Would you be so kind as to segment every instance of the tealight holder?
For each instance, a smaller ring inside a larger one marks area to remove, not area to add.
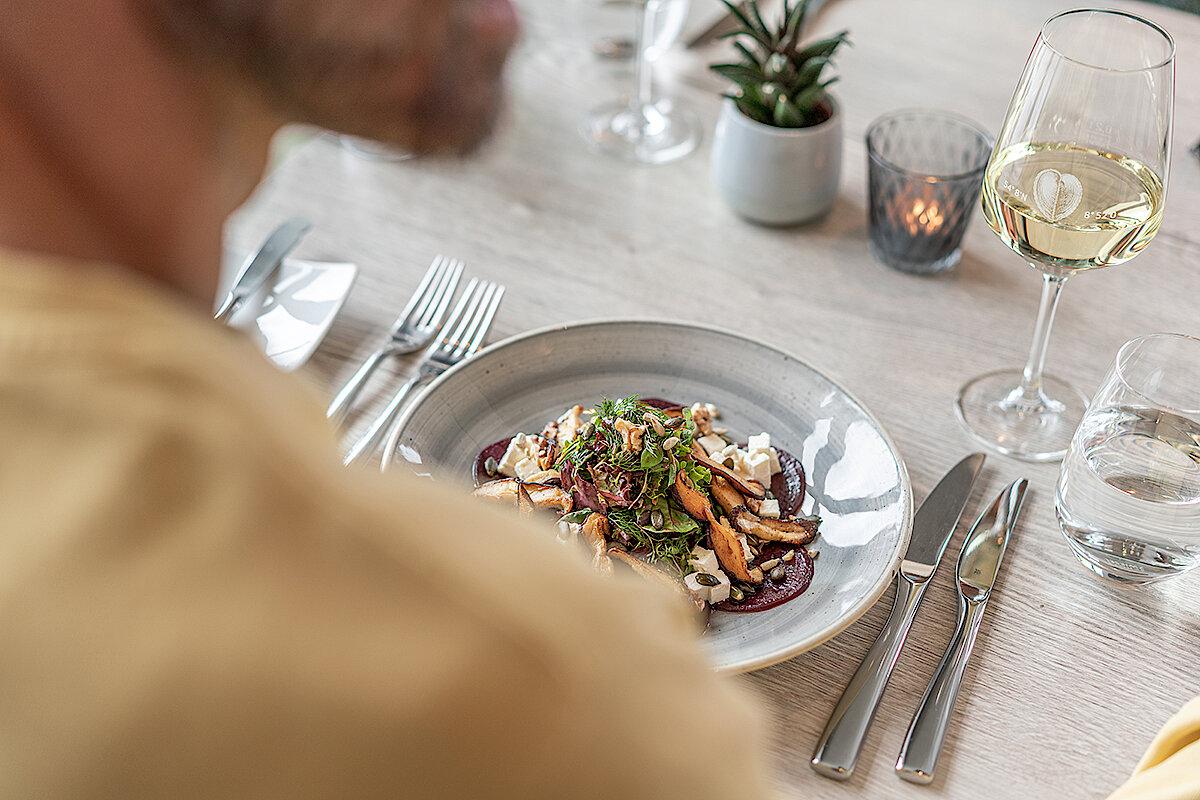
[[[934,274],[953,268],[961,260],[961,240],[979,198],[984,172],[993,147],[993,137],[970,120],[944,112],[920,109],[892,112],[874,121],[867,130],[869,225],[869,249],[878,260],[898,270],[918,274]]]

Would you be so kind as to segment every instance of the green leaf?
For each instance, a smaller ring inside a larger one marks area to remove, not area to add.
[[[743,12],[741,8],[729,0],[722,0],[732,15],[741,23],[742,28],[718,38],[724,38],[741,35],[748,35],[761,43],[765,47],[770,49],[772,38],[770,33],[758,12],[756,3],[751,0],[749,7],[754,11],[754,19]]]
[[[650,470],[661,465],[665,458],[661,450],[656,446],[651,446],[648,444],[642,448],[640,460],[640,467],[644,470]]]
[[[739,64],[716,64],[709,66],[711,70],[739,86],[755,86],[761,84],[765,78],[759,70]]]
[[[753,52],[741,42],[734,42],[734,46],[741,54],[745,62],[749,65],[761,70],[765,61],[765,57],[761,57]]]
[[[788,97],[783,96],[778,99],[773,109],[773,124],[779,127],[791,128],[804,126],[806,122],[806,115]]]
[[[795,60],[800,64],[812,58],[823,57],[831,57],[839,46],[845,43],[848,44],[848,31],[843,31],[835,36],[813,42],[802,49],[795,54]]]

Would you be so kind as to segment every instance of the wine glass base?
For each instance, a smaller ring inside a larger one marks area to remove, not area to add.
[[[966,384],[959,392],[955,405],[958,420],[975,440],[992,451],[1028,461],[1043,462],[1061,460],[1065,454],[1075,430],[1087,407],[1088,398],[1066,382],[1049,375],[1043,375],[1042,390],[1036,398],[1027,398],[1018,390],[1022,377],[1021,370],[1003,370],[983,375]]]
[[[637,163],[660,164],[676,160],[690,154],[699,144],[701,126],[698,117],[690,112],[673,107],[669,101],[663,100],[657,103],[639,108],[634,105],[618,102],[597,109],[584,118],[580,131],[593,150]]]

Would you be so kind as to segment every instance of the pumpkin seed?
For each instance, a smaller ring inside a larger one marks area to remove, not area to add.
[[[667,438],[662,441],[662,448],[664,451],[668,451],[676,447],[680,442],[680,438],[673,436]]]
[[[487,475],[492,476],[496,475],[499,470],[499,463],[495,457],[488,457],[484,463],[484,468]]]
[[[685,421],[683,417],[669,417],[664,424],[668,429],[674,429],[683,425]]]
[[[769,576],[772,580],[779,581],[783,580],[786,576],[786,570],[782,565],[778,565],[769,571]]]
[[[664,516],[661,511],[656,509],[651,511],[650,516],[650,523],[655,528],[661,528],[664,522]]]
[[[735,601],[739,601],[743,600],[745,596],[743,592],[739,587],[735,586],[731,586],[730,591],[730,599]]]
[[[715,586],[720,584],[720,580],[715,576],[706,572],[700,572],[696,574],[696,582],[705,586]]]

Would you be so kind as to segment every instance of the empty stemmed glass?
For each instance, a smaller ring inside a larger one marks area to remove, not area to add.
[[[646,163],[663,163],[683,157],[692,151],[699,141],[700,125],[696,116],[664,99],[655,100],[653,90],[653,65],[677,38],[687,17],[689,0],[636,0],[635,5],[642,7],[637,31],[635,79],[637,92],[628,100],[619,100],[600,107],[586,117],[581,127],[583,135],[593,148],[628,160]]]
[[[1061,459],[1088,400],[1070,385],[1043,372],[1049,336],[1061,288],[1069,275],[1122,263],[1136,256],[1157,233],[1165,196],[1172,128],[1174,43],[1168,33],[1150,21],[1119,10],[1081,9],[1060,13],[1045,22],[1017,87],[983,179],[982,202],[985,219],[1001,240],[1043,274],[1044,286],[1032,344],[1025,369],[994,372],[974,379],[960,390],[956,405],[959,419],[980,443],[1002,453],[1038,462]]]

